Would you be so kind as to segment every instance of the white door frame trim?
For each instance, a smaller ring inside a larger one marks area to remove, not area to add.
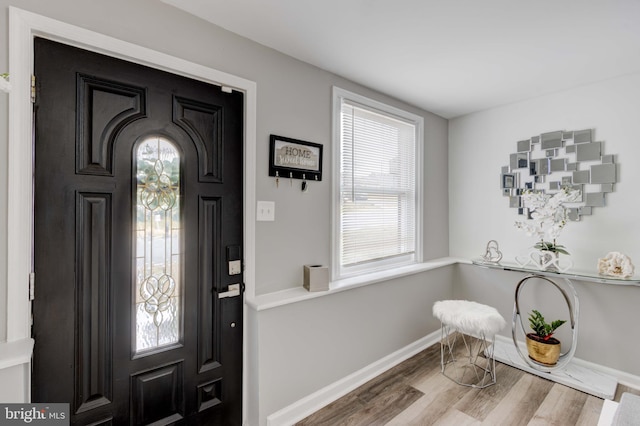
[[[33,225],[33,117],[30,96],[30,77],[33,72],[33,41],[36,36],[56,41],[209,83],[226,86],[243,92],[245,96],[244,128],[244,279],[246,286],[246,301],[255,298],[255,233],[256,149],[256,117],[257,87],[255,82],[92,31],[10,6],[9,11],[9,70],[12,88],[9,98],[8,170],[7,291],[7,342],[17,342],[31,339],[31,314],[28,286],[32,265]],[[247,407],[247,361],[245,356],[243,379],[243,408]],[[248,322],[244,321],[245,349]],[[27,390],[31,384],[25,383]],[[247,307],[245,302],[245,319]]]

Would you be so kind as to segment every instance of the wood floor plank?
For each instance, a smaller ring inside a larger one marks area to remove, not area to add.
[[[421,397],[423,393],[412,387],[399,382],[395,385],[385,389],[384,392],[374,398],[362,408],[347,418],[342,422],[336,424],[347,426],[366,426],[383,425],[395,417],[399,413],[403,411]]]
[[[296,424],[296,426],[329,426],[339,424],[352,415],[365,407],[365,404],[360,400],[355,392],[351,392],[328,405],[322,409],[312,414]]]
[[[417,424],[415,419],[418,418],[423,409],[434,399],[434,395],[423,395],[422,397],[415,401],[412,405],[408,407],[393,418],[384,425],[386,426],[407,426]]]
[[[500,363],[497,364],[497,383],[482,390],[459,385],[440,373],[440,344],[438,343],[422,351],[296,424],[302,426],[370,426],[375,425],[400,426],[459,425],[476,426],[480,425],[493,426],[500,425],[509,426],[568,425],[591,426],[596,425],[603,405],[603,400]],[[625,391],[640,395],[640,390],[619,385],[616,395],[617,402]]]
[[[554,384],[532,419],[528,425],[531,426],[557,425],[574,425],[576,424],[587,399],[587,394],[580,392],[559,384]]]
[[[436,344],[422,351],[403,362],[395,366],[383,374],[379,377],[383,380],[391,378],[393,380],[404,380],[404,382],[411,385],[414,382],[432,374],[440,371],[440,345]],[[370,387],[380,386],[372,381]]]
[[[434,374],[439,374],[441,370],[440,363],[440,345],[436,344],[426,350],[421,352],[421,356],[418,363],[413,368],[404,370],[403,375],[407,378],[407,383],[411,384],[422,379]]]
[[[449,426],[453,425],[458,426],[480,426],[481,422],[465,414],[454,408],[448,410],[445,414],[434,423],[434,426]]]
[[[441,372],[440,361],[439,354],[437,361],[431,361],[436,366],[431,368],[425,368],[421,371],[416,371],[411,375],[407,377],[406,383],[419,389],[420,389],[420,384],[437,376],[443,376]]]
[[[425,394],[410,406],[390,421],[387,425],[392,426],[400,426],[420,424],[420,419],[424,416],[423,412],[428,409],[433,402],[439,395],[439,393],[451,388],[458,388],[459,386],[441,374],[440,373],[430,376],[415,384],[414,387]]]
[[[450,388],[461,388],[467,391],[471,388],[458,385],[450,379],[445,376],[438,370],[437,372],[424,377],[420,380],[411,383],[411,385],[422,392],[426,395],[431,395],[435,396],[439,393]]]
[[[547,380],[525,373],[520,378],[518,381],[495,407],[487,415],[484,419],[483,425],[492,426],[496,425],[515,426],[525,426],[532,418],[554,384]]]
[[[597,425],[604,402],[604,400],[600,398],[590,395],[589,394],[578,419],[575,426],[590,426]]]
[[[497,380],[496,384],[475,392],[470,392],[455,405],[456,409],[479,421],[483,421],[487,416],[500,402],[510,392],[512,388],[526,372],[513,368],[501,363],[496,363],[496,376]]]
[[[362,401],[368,402],[384,391],[388,386],[393,386],[397,383],[407,383],[408,377],[412,377],[418,371],[422,372],[431,368],[434,350],[433,346],[422,351],[390,369],[364,384],[354,391]]]
[[[417,415],[412,419],[411,424],[418,424],[424,426],[432,425],[440,419],[446,412],[452,408],[454,404],[470,392],[477,391],[477,389],[459,385],[444,376],[440,374],[427,380],[420,384],[420,390],[432,396],[431,400],[421,407]]]

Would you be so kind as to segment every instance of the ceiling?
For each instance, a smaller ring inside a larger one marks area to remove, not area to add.
[[[263,0],[161,0],[219,26],[281,52],[447,118],[454,117],[640,71],[640,0]]]

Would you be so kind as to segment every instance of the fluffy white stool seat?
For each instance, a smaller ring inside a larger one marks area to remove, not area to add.
[[[476,388],[483,388],[496,383],[495,364],[493,353],[496,333],[506,326],[506,322],[495,308],[470,301],[462,300],[446,300],[436,302],[433,307],[433,314],[441,323],[441,362],[442,374],[459,384]],[[463,344],[463,348],[457,348]]]
[[[461,300],[436,301],[433,307],[433,315],[443,323],[455,328],[460,332],[476,336],[483,334],[486,336],[494,335],[506,326],[506,322],[496,309],[492,307],[471,301]]]

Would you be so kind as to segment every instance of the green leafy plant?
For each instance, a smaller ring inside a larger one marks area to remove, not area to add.
[[[555,243],[555,241],[553,242],[540,241],[534,245],[534,248],[538,250],[551,252],[569,255],[564,246]]]
[[[533,309],[529,317],[529,321],[531,328],[538,337],[545,341],[550,339],[556,329],[566,322],[566,320],[556,320],[548,324],[545,320],[543,316],[540,312]]]

